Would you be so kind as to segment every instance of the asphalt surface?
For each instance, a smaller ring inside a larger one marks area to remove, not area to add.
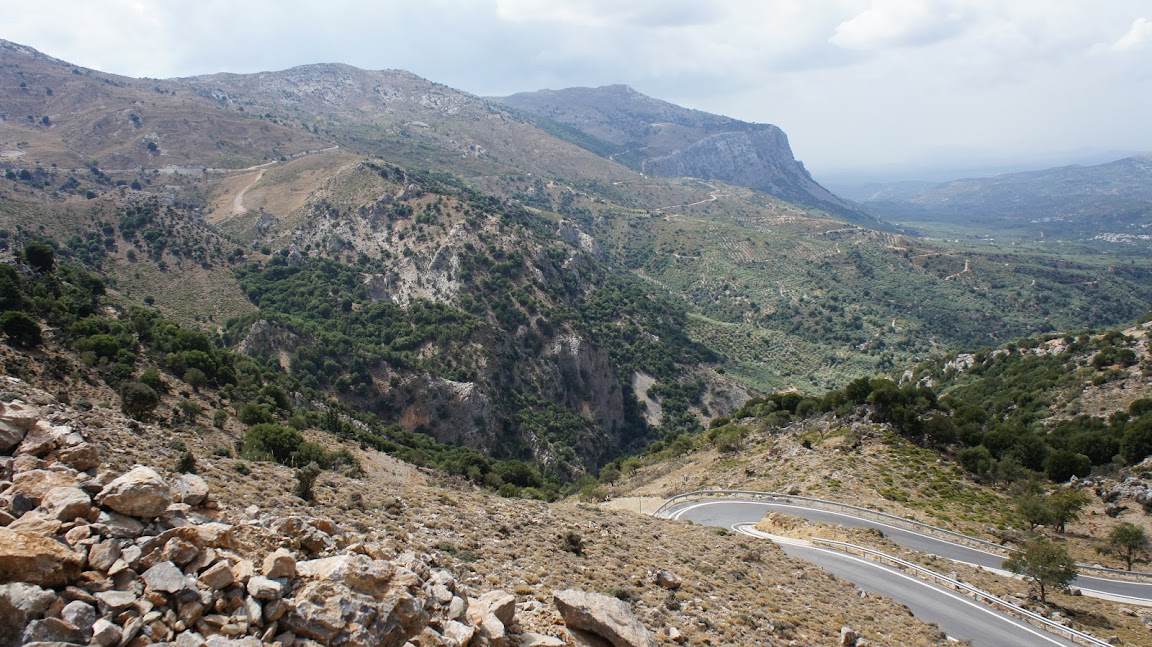
[[[1002,569],[1003,556],[916,533],[909,530],[879,522],[830,511],[807,508],[799,505],[779,502],[718,499],[681,504],[669,511],[669,517],[679,509],[704,504],[681,517],[703,524],[730,527],[740,524],[756,524],[770,509],[809,520],[857,528],[873,528],[881,531],[895,543],[918,552],[935,555],[956,561],[988,568]],[[1122,601],[1129,600],[1135,603],[1152,601],[1152,582],[1133,582],[1080,575],[1073,581],[1072,586],[1095,593],[1102,593]]]
[[[867,590],[887,597],[907,606],[919,619],[937,624],[951,638],[970,640],[978,647],[1073,645],[1073,643],[948,590],[888,566],[837,551],[820,548],[782,544],[784,552],[804,559]],[[717,499],[682,503],[668,510],[664,516],[689,520],[699,524],[736,529],[740,526],[754,525],[769,511],[773,510],[811,520],[851,527],[876,528],[897,543],[910,549],[959,561],[998,569],[1002,567],[1002,556],[919,534],[883,523],[786,503],[732,499]],[[1079,577],[1076,586],[1117,596],[1152,599],[1152,585],[1094,578]]]

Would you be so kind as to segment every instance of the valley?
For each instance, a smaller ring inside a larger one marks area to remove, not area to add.
[[[564,614],[566,590],[598,594],[642,637],[614,644],[945,644],[949,637],[884,596],[851,586],[754,534],[635,515],[688,490],[753,490],[823,498],[917,520],[1019,549],[1047,540],[1081,563],[1121,564],[1109,538],[1123,523],[1151,535],[1152,369],[1148,341],[1152,262],[1144,245],[1147,159],[915,187],[886,186],[848,200],[827,191],[796,158],[782,129],[678,107],[619,85],[481,98],[402,71],[324,64],[260,73],[140,80],[83,68],[0,40],[0,316],[3,322],[0,446],[0,529],[87,556],[122,549],[129,557],[56,580],[2,575],[0,617],[7,636],[95,640],[60,610],[80,601],[133,645],[198,639],[239,644],[596,645],[611,639]],[[1040,600],[1024,581],[917,553],[881,535],[824,524],[796,532],[898,552],[902,560],[949,572],[1057,622],[1129,645],[1147,640],[1152,614],[1062,590]],[[140,516],[116,508],[111,493],[138,464],[153,470],[169,491],[197,474],[212,496]],[[322,612],[325,586],[344,605],[375,595],[397,602],[377,620]],[[256,572],[279,546],[309,567],[279,579]],[[5,615],[21,582],[33,583],[55,602]],[[83,493],[83,514],[64,514],[44,483]],[[148,573],[160,562],[173,564],[184,584],[163,591]],[[1086,499],[1070,518],[1055,518],[1052,505],[1069,491]],[[234,539],[206,541],[210,524],[227,525]]]

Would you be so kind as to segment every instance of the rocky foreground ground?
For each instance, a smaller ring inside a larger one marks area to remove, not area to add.
[[[103,406],[77,407],[7,375],[0,387],[0,644],[178,645],[281,644],[457,646],[706,644],[713,645],[943,645],[943,635],[891,602],[864,593],[782,553],[773,546],[720,531],[570,503],[551,504],[502,498],[416,469],[375,452],[359,452],[365,473],[355,478],[324,473],[310,504],[292,495],[293,471],[277,465],[237,460],[223,449],[233,432],[202,427],[141,425]],[[184,450],[196,455],[196,473],[178,473],[171,469]]]

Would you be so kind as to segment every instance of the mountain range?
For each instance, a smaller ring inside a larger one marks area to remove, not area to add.
[[[284,71],[160,80],[133,79],[82,68],[10,42],[0,42],[0,160],[0,251],[9,262],[30,242],[46,241],[64,258],[100,272],[121,305],[146,304],[289,376],[303,399],[335,401],[418,436],[494,456],[530,461],[567,480],[659,439],[671,439],[741,405],[751,391],[790,388],[816,392],[953,348],[994,344],[1037,332],[1112,324],[1142,315],[1152,294],[1148,262],[1118,263],[1111,258],[955,247],[901,235],[821,187],[794,158],[781,129],[681,108],[618,86],[481,98],[399,71],[368,71],[342,65],[308,65]]]
[[[868,210],[890,220],[912,224],[937,223],[979,228],[989,232],[1020,232],[1033,238],[1044,236],[1084,240],[1136,243],[1149,240],[1148,228],[1152,226],[1152,156],[1133,156],[1094,166],[1071,166],[979,178],[960,179],[943,183],[904,183],[875,185],[861,188],[854,197]]]

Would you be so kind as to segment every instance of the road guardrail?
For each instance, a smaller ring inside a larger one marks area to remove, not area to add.
[[[810,543],[817,546],[823,546],[850,554],[858,555],[866,559],[890,565],[915,575],[920,578],[950,589],[997,609],[1032,625],[1070,640],[1080,645],[1091,647],[1106,647],[1108,643],[1086,633],[1070,628],[1043,616],[1010,603],[983,590],[910,562],[876,550],[844,542],[813,538]]]
[[[994,542],[956,532],[921,522],[858,506],[798,495],[742,490],[697,490],[672,496],[653,512],[653,516],[660,516],[670,507],[682,501],[720,497],[746,498],[754,500],[770,500],[791,503],[800,503],[807,507],[835,512],[843,512],[856,517],[878,521],[937,538],[941,538],[981,550],[1001,554],[1007,557],[1021,551]],[[1078,563],[1077,568],[1081,573],[1109,576],[1114,579],[1130,579],[1142,582],[1152,582],[1152,573],[1135,572]]]

